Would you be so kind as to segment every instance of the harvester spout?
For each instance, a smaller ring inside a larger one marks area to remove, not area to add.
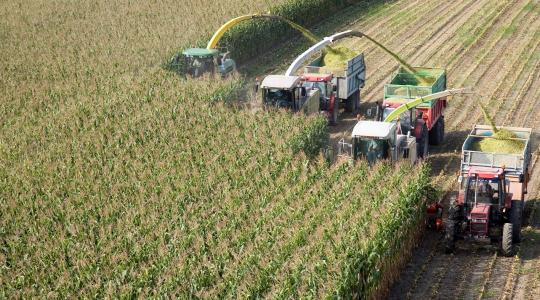
[[[423,103],[433,100],[453,95],[460,94],[471,94],[471,88],[460,88],[458,89],[451,89],[431,94],[421,97],[415,99],[403,104],[392,111],[384,120],[384,122],[391,122],[397,119],[402,113],[415,107]]]
[[[286,76],[294,76],[298,69],[312,56],[316,53],[326,48],[332,51],[332,49],[326,47],[338,40],[349,37],[362,37],[365,35],[362,33],[357,31],[347,30],[348,31],[341,32],[325,38],[319,42],[312,46],[303,53],[297,57],[289,67],[285,73]]]

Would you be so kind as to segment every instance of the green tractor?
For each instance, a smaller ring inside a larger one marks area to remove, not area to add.
[[[194,77],[198,77],[205,73],[209,73],[213,74],[218,73],[223,77],[230,74],[236,70],[236,64],[229,56],[229,52],[225,51],[220,53],[220,51],[216,49],[198,48],[190,48],[185,50],[180,54],[175,55],[172,60],[172,65],[180,66],[183,65],[185,69],[186,73]]]

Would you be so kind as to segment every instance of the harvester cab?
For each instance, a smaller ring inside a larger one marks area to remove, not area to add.
[[[353,159],[366,159],[371,166],[377,161],[386,159],[394,161],[403,160],[409,160],[414,163],[417,159],[416,150],[416,139],[408,135],[400,134],[400,129],[396,122],[363,121],[359,121],[353,129],[352,136],[352,155]]]
[[[260,85],[262,96],[263,104],[265,108],[273,107],[290,109],[290,110],[295,112],[302,111],[307,114],[318,113],[319,111],[319,101],[320,89],[309,88],[302,86],[302,78],[298,76],[274,75],[267,75]]]
[[[187,74],[188,74],[194,77],[198,77],[205,73],[215,74],[217,71],[222,77],[234,71],[236,67],[234,60],[230,59],[227,51],[219,53],[221,52],[217,49],[199,48],[190,48],[183,51],[182,54],[184,58],[184,63],[186,67]],[[178,60],[179,56],[174,59]]]

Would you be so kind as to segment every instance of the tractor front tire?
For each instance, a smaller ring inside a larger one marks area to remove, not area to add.
[[[501,250],[503,255],[509,257],[514,255],[513,231],[513,227],[511,223],[505,223],[503,226],[502,242],[501,246]]]
[[[510,221],[512,225],[513,229],[512,235],[514,244],[515,243],[519,243],[521,240],[521,230],[522,220],[523,204],[521,200],[512,200],[512,207],[510,213]]]

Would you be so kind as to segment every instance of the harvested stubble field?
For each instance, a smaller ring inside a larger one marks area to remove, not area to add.
[[[536,132],[540,127],[540,5],[537,1],[469,1],[398,1],[367,21],[362,20],[347,28],[365,30],[367,34],[382,42],[414,66],[446,67],[448,71],[449,87],[471,86],[483,97],[455,97],[450,103],[445,117],[447,138],[444,144],[434,150],[430,159],[433,166],[432,182],[448,193],[457,189],[455,174],[459,166],[461,146],[467,134],[476,123],[485,123],[477,101],[487,103],[488,111],[497,125],[530,127]],[[522,299],[538,299],[540,290],[537,268],[540,264],[539,224],[538,203],[540,188],[540,168],[534,165],[538,162],[539,147],[537,131],[533,139],[534,162],[531,168],[531,180],[527,197],[528,226],[524,231],[525,239],[516,258],[499,257],[493,249],[463,244],[455,255],[444,255],[439,234],[426,234],[411,261],[391,290],[390,299],[451,299],[455,298]],[[351,39],[343,44],[354,49],[364,49],[368,72],[366,86],[362,92],[362,101],[375,101],[380,99],[383,85],[395,68],[395,63],[383,52],[366,41]],[[345,130],[354,124],[354,120],[346,118],[337,131]],[[340,131],[331,136],[342,135]]]
[[[428,167],[380,165],[370,170],[366,164],[331,164],[316,155],[327,139],[326,122],[323,118],[296,116],[283,112],[253,113],[238,106],[221,103],[233,97],[241,82],[237,80],[185,80],[161,67],[174,50],[199,40],[229,17],[259,8],[231,0],[221,4],[186,2],[133,3],[128,1],[102,2],[48,2],[14,1],[1,4],[0,36],[2,53],[0,155],[0,297],[145,297],[149,296],[208,297],[283,297],[370,294],[396,274],[394,262],[402,260],[401,251],[411,245],[410,238],[422,220]],[[206,20],[214,12],[217,17],[202,25],[193,19]],[[392,184],[384,187],[378,184],[383,178]],[[255,3],[263,10],[265,3]]]

